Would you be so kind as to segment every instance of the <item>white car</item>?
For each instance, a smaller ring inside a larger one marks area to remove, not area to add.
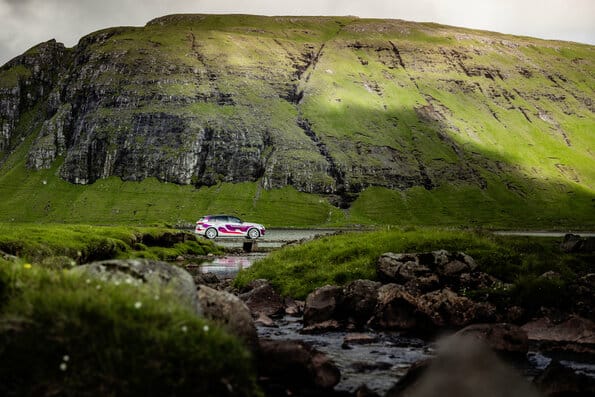
[[[256,223],[244,222],[237,217],[226,215],[208,215],[201,218],[196,222],[195,233],[209,239],[213,239],[219,237],[245,237],[249,239],[256,239],[264,235],[266,230],[264,226]]]

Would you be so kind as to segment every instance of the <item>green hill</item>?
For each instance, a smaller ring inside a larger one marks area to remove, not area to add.
[[[594,114],[595,46],[535,39],[429,24],[344,17],[268,17],[237,15],[171,15],[151,21],[143,28],[121,27],[91,33],[70,50],[53,40],[39,45],[0,67],[0,222],[190,223],[206,212],[230,212],[274,226],[373,224],[419,224],[562,229],[595,227],[595,119]]]

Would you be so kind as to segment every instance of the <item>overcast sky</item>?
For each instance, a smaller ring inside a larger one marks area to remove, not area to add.
[[[82,36],[103,28],[126,25],[131,26],[141,26],[153,18],[174,13],[243,13],[265,15],[353,15],[361,17],[402,19],[412,21],[435,22],[448,25],[459,26],[551,39],[569,40],[595,45],[595,0],[342,0],[296,0],[290,1],[272,0],[47,0],[0,0],[0,65],[39,43],[53,38],[69,47],[74,46]]]

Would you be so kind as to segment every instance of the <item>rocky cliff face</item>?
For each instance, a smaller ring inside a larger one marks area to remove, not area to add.
[[[51,98],[49,94],[56,86],[59,80],[64,73],[69,62],[69,51],[60,43],[52,40],[34,47],[21,56],[14,59],[0,68],[0,153],[5,154],[10,148],[18,143],[12,142],[17,125],[24,114],[37,106],[37,111],[44,115],[34,115],[35,119],[39,121],[55,113],[56,98]]]
[[[538,168],[549,151],[563,152],[551,177],[576,180],[592,188],[593,176],[583,162],[571,163],[575,154],[585,161],[594,157],[584,146],[593,140],[584,132],[593,126],[594,48],[589,46],[550,42],[391,20],[362,20],[355,18],[277,18],[238,16],[175,15],[156,19],[143,28],[114,28],[87,35],[71,51],[53,40],[38,46],[0,68],[0,162],[27,137],[33,137],[25,164],[32,169],[50,168],[59,159],[61,178],[72,183],[87,184],[114,175],[133,182],[153,175],[163,181],[200,186],[227,182],[258,181],[266,189],[291,185],[301,191],[341,196],[337,203],[347,207],[353,196],[370,185],[402,190],[416,185],[431,189],[446,183],[463,183],[486,188],[490,180],[507,184],[500,175],[515,172],[552,174]],[[504,149],[523,143],[536,162],[520,168]]]

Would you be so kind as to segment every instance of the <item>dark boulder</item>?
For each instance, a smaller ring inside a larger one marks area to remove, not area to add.
[[[300,391],[305,395],[320,395],[324,391],[330,392],[340,380],[340,372],[336,365],[323,353],[301,341],[277,340],[261,339],[258,354],[258,371],[264,391],[279,390],[286,394],[281,395],[299,395]],[[308,394],[303,391],[318,392],[320,394]],[[267,395],[275,395],[268,392]]]
[[[247,292],[240,295],[240,299],[244,301],[252,313],[254,317],[258,317],[261,313],[269,317],[281,316],[284,312],[285,308],[283,299],[266,280],[258,280],[258,282],[254,283],[254,288]]]
[[[374,316],[371,320],[371,325],[384,329],[409,330],[423,328],[427,328],[432,322],[430,317],[424,312],[419,310],[419,303],[416,297],[406,291],[402,285],[394,284],[387,284],[380,287],[378,294],[378,302]]]
[[[360,328],[366,325],[373,313],[378,302],[378,291],[381,286],[380,282],[376,282],[369,280],[356,280],[348,284],[344,289],[344,295],[342,304],[344,308],[343,312],[347,313],[347,319],[348,323],[352,324],[356,327]]]
[[[328,285],[317,289],[308,295],[305,302],[303,321],[305,326],[309,326],[329,320],[342,320],[343,316],[341,309],[344,297],[343,290],[341,287]]]

